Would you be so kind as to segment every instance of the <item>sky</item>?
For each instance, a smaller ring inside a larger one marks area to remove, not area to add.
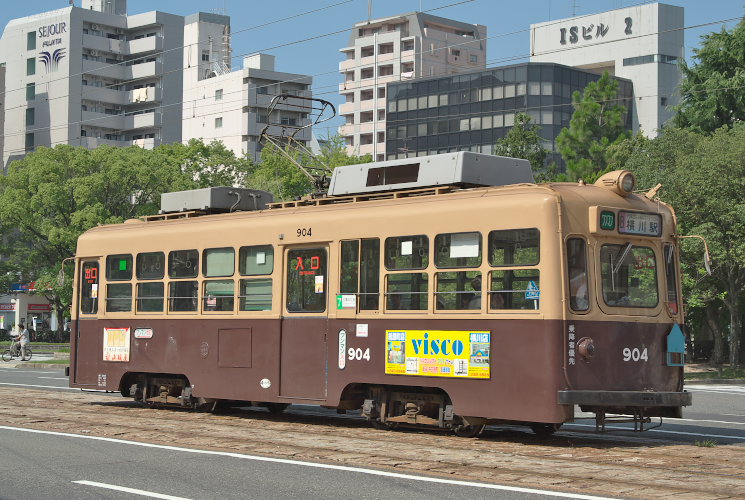
[[[233,68],[238,69],[242,64],[242,56],[259,51],[276,55],[276,71],[313,75],[313,94],[339,104],[338,84],[342,81],[338,69],[342,56],[339,49],[348,45],[352,25],[368,18],[368,0],[283,0],[276,2],[261,0],[128,0],[129,15],[155,10],[181,15],[188,15],[199,11],[223,14],[231,17]],[[486,25],[488,30],[487,67],[527,62],[530,48],[529,24],[612,10],[651,2],[641,0],[372,0],[372,19],[416,11],[422,11],[468,23]],[[741,18],[745,12],[745,0],[670,0],[664,3],[685,7],[685,41],[687,58],[690,62],[693,48],[699,45],[701,35],[726,27],[731,30],[738,21],[721,22],[728,19]],[[69,6],[69,0],[37,0],[31,4],[7,0],[0,0],[0,26],[4,27],[10,20]],[[80,7],[82,0],[74,0],[76,6]]]

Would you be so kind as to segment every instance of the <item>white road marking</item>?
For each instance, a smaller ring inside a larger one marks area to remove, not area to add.
[[[68,378],[66,377],[45,377],[41,376],[43,377],[38,377],[36,378],[43,379],[60,380],[68,380]]]
[[[703,392],[708,392],[724,394],[745,395],[745,386],[727,385],[692,385],[686,384],[684,389]]]
[[[612,500],[614,498],[534,489],[447,479],[390,472],[386,471],[330,464],[316,463],[285,459],[255,456],[229,452],[193,449],[166,445],[162,445],[95,436],[74,434],[6,426],[0,425],[0,430],[60,436],[73,438],[94,440],[142,447],[159,449],[204,455],[220,456],[262,462],[274,463],[323,469],[336,470],[416,481],[478,488],[490,490],[519,492],[546,496],[584,500]],[[158,497],[162,498],[177,498],[175,497]]]
[[[713,438],[733,439],[740,440],[745,440],[745,436],[708,434],[676,431],[653,429],[644,431],[646,433],[653,433],[672,434],[690,436]],[[605,429],[627,431],[634,432],[632,428],[628,427],[610,426],[606,425]],[[564,426],[571,426],[595,428],[595,425],[569,423]]]
[[[154,498],[169,500],[189,500],[184,497],[180,497],[152,492],[120,486],[84,480],[77,481],[72,481],[73,483],[119,491]]]
[[[38,388],[50,388],[68,390],[74,390],[78,391],[82,389],[77,388],[73,388],[61,386],[49,386],[45,385],[25,384],[14,383],[0,382],[0,385],[13,386],[29,387]]]

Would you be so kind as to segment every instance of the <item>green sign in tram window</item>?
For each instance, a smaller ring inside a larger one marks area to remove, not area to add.
[[[127,260],[123,259],[119,260],[119,270],[122,271],[126,271],[127,269]]]
[[[604,230],[615,230],[615,214],[610,211],[602,211],[600,215],[600,228]]]

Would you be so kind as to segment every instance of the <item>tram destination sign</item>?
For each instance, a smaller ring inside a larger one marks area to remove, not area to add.
[[[656,214],[632,212],[618,211],[618,232],[622,234],[626,234],[644,236],[651,236],[658,237],[662,235],[662,218],[660,214]]]

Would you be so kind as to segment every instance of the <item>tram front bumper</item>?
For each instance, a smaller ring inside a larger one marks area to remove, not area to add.
[[[578,405],[582,407],[611,408],[636,408],[675,407],[688,406],[692,404],[692,394],[688,392],[657,392],[635,391],[610,391],[588,390],[560,390],[558,394],[558,403]]]

